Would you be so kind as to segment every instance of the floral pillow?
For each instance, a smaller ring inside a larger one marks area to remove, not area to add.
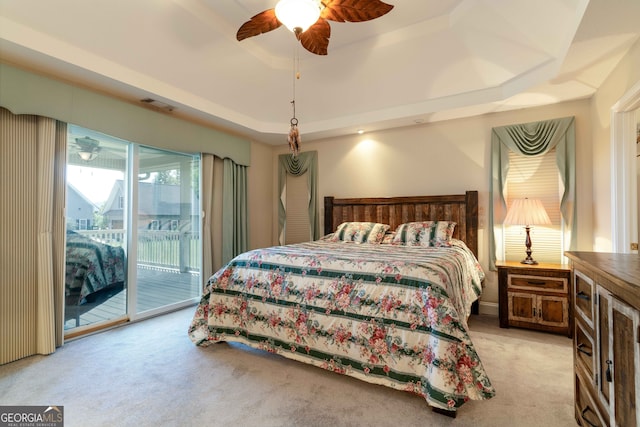
[[[383,237],[381,244],[392,244],[393,239],[395,236],[395,231],[387,231]]]
[[[429,246],[434,247],[451,246],[451,240],[455,227],[457,223],[449,221],[426,221],[422,222],[415,222],[405,223],[398,226],[391,244],[397,245],[416,246]]]
[[[339,225],[337,229],[331,238],[332,241],[346,241],[360,243],[381,243],[390,226],[386,224],[369,222],[346,222]]]
[[[454,231],[457,224],[456,222],[448,221],[435,221],[432,229],[432,233],[431,237],[429,241],[431,246],[451,246],[451,242]]]

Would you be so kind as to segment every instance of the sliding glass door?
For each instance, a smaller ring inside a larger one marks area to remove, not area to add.
[[[129,160],[128,153],[128,142],[80,127],[68,125],[68,154],[66,182],[66,230],[65,293],[65,330],[110,321],[125,316],[127,312],[126,293],[128,278],[126,273],[127,259],[127,225],[123,194],[126,188],[126,179]]]
[[[199,160],[197,156],[175,153],[148,147],[140,147],[138,151],[137,232],[137,279],[136,312],[142,313],[195,298],[200,295],[200,211],[198,198],[199,180]]]
[[[67,222],[65,330],[73,332],[85,327],[144,317],[192,303],[200,296],[201,245],[200,241],[199,156],[172,152],[139,145],[69,124],[68,149],[66,218]]]

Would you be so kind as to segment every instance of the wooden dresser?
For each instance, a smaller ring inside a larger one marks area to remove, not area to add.
[[[640,426],[640,255],[585,252],[566,252],[572,264],[572,304],[574,320],[574,363],[575,417],[579,424],[586,427],[599,426],[635,427]]]

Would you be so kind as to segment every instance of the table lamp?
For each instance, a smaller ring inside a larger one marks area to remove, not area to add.
[[[527,257],[520,263],[531,265],[539,264],[531,257],[532,249],[531,251],[530,225],[546,225],[551,224],[549,217],[541,201],[537,199],[522,198],[524,199],[514,199],[508,211],[504,223],[510,225],[525,225],[526,237],[525,243]]]

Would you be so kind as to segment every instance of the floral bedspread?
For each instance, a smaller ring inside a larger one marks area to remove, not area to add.
[[[68,303],[77,304],[82,304],[88,296],[102,289],[117,285],[123,284],[125,280],[125,254],[122,248],[108,245],[95,241],[78,233],[68,230],[66,236],[66,257],[65,294]]]
[[[491,398],[495,392],[470,339],[466,322],[472,304],[481,293],[482,269],[469,249],[459,240],[450,247],[434,248],[319,241],[254,250],[241,254],[211,277],[188,331],[191,340],[202,347],[218,341],[234,341],[370,382],[422,395],[434,407],[454,411],[469,399],[480,400]]]

